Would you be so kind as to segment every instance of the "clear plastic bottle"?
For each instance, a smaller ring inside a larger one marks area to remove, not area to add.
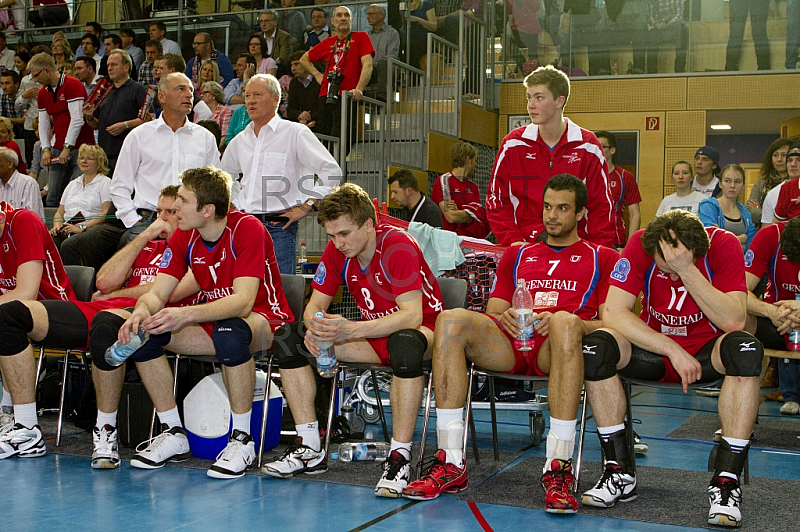
[[[361,461],[373,460],[382,461],[388,457],[390,449],[390,444],[383,441],[378,441],[374,442],[345,442],[339,445],[339,457],[341,461],[348,462],[356,460]]]
[[[123,344],[118,340],[107,349],[105,353],[105,359],[108,364],[114,367],[120,366],[137,350],[146,342],[149,336],[145,330],[144,326],[140,325],[138,335],[132,335],[127,344]]]
[[[788,339],[788,344],[787,349],[790,351],[800,351],[800,328],[795,328],[790,331]],[[800,294],[796,294],[796,301],[800,301]]]
[[[532,349],[531,342],[534,333],[533,329],[534,323],[525,324],[533,313],[533,299],[525,284],[525,280],[520,278],[517,283],[517,287],[513,295],[512,301],[512,305],[519,318],[519,324],[522,329],[522,334],[514,343],[515,348],[521,351],[527,351]]]
[[[304,266],[307,262],[307,250],[305,242],[301,242],[300,247],[298,262],[296,269],[296,274],[302,274],[303,272]]]
[[[335,376],[338,370],[338,362],[333,347],[333,342],[321,341],[315,341],[322,351],[317,358],[317,370],[320,376],[324,378],[330,378]],[[324,318],[324,314],[322,312],[318,312],[314,315],[319,318]]]

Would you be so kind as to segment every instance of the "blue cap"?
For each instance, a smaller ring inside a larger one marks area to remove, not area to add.
[[[695,154],[695,157],[699,155],[703,155],[711,159],[714,163],[719,164],[719,154],[717,150],[711,146],[706,145],[698,149]]]

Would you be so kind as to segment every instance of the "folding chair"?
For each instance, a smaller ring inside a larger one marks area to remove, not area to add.
[[[437,281],[442,295],[444,309],[465,308],[467,293],[467,282],[462,279],[439,277]],[[374,388],[376,392],[377,404],[385,441],[390,442],[390,437],[386,423],[385,415],[375,372],[379,371],[390,374],[393,372],[391,367],[372,364],[346,363],[340,363],[337,378],[347,369],[355,369],[365,371],[370,371]],[[432,378],[430,361],[426,361],[423,367],[428,376],[422,433],[422,441],[420,451],[420,458],[417,465],[418,473],[421,469],[422,459],[424,451],[424,445],[427,434],[432,392]],[[337,386],[332,386],[327,423],[325,446],[326,453],[328,452],[333,419],[335,395]]]
[[[68,278],[79,301],[90,301],[94,291],[95,277],[95,271],[93,267],[77,265],[65,265],[65,270]],[[69,357],[73,352],[77,352],[81,354],[80,360],[84,370],[88,375],[89,370],[86,361],[86,356],[87,352],[81,349],[66,349],[64,352],[62,378],[58,416],[56,442],[56,446],[60,445],[66,390]],[[39,356],[37,364],[36,379],[37,388],[44,357],[45,346],[39,345]]]

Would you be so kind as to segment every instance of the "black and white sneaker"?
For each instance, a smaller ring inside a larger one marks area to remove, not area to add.
[[[93,450],[91,467],[95,469],[113,469],[119,467],[120,461],[118,450],[117,429],[107,424],[101,428],[94,427],[93,432]]]
[[[618,502],[628,502],[636,499],[638,496],[636,489],[636,482],[635,473],[625,473],[620,465],[614,462],[607,462],[602,477],[593,488],[584,493],[581,500],[582,504],[588,506],[608,508],[613,506]]]
[[[170,429],[163,423],[161,427],[162,432],[156,437],[141,443],[136,449],[137,453],[131,460],[131,465],[136,468],[147,469],[155,469],[163,467],[167,462],[178,462],[188,460],[191,456],[188,438],[184,429],[179,426]],[[144,446],[146,447],[140,450]]]
[[[252,437],[248,434],[238,430],[234,430],[230,436],[228,445],[220,452],[215,462],[206,474],[211,478],[226,479],[240,478],[250,466],[255,458],[255,445]]]
[[[16,423],[0,436],[0,459],[10,458],[15,456],[24,457],[36,457],[46,455],[46,449],[39,424],[31,428],[27,428],[20,424]]]
[[[399,451],[393,450],[383,464],[383,473],[374,491],[376,496],[392,498],[398,498],[402,496],[403,490],[408,485],[410,478],[410,461],[403,456]]]
[[[280,478],[290,478],[302,473],[311,474],[319,474],[327,471],[327,462],[325,450],[316,451],[309,447],[301,443],[295,443],[288,447],[280,459],[267,464],[262,467],[262,472],[267,475]]]
[[[740,507],[742,494],[737,480],[728,477],[718,476],[714,476],[711,481],[708,490],[710,508],[708,516],[708,523],[713,525],[733,527],[741,527],[741,514]]]

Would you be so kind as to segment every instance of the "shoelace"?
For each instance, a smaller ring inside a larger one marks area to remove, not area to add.
[[[604,469],[602,476],[594,488],[598,488],[608,483],[619,491],[621,491],[626,484],[613,476],[619,473],[619,475],[624,474],[620,466],[613,467],[607,466]]]
[[[571,480],[568,481],[566,477],[572,474],[562,470],[554,471],[550,470],[545,474],[550,484],[560,492],[566,494],[569,492],[573,481]]]
[[[110,452],[113,450],[113,446],[110,441],[109,436],[109,432],[104,428],[100,428],[97,434],[96,445],[98,451],[103,452]]]
[[[387,471],[386,478],[390,480],[395,479],[398,473],[408,462],[402,456],[396,455],[393,452],[389,457],[384,464],[384,470]]]
[[[730,479],[723,479],[718,481],[711,487],[715,489],[713,494],[714,498],[714,502],[725,506],[729,506],[729,501],[733,500],[736,504],[740,503],[740,497],[736,494],[734,492],[737,487],[735,482]]]
[[[251,461],[248,456],[245,455],[244,450],[244,445],[241,441],[235,440],[231,440],[227,446],[218,454],[216,459],[231,462],[235,459],[241,457],[248,466]]]
[[[422,461],[422,469],[424,472],[420,480],[429,477],[437,478],[446,473],[445,463],[441,461],[434,455]]]
[[[155,447],[161,444],[167,437],[170,434],[166,431],[161,433],[155,437],[144,441],[137,445],[136,450],[137,453],[142,452],[150,447],[151,445]]]

